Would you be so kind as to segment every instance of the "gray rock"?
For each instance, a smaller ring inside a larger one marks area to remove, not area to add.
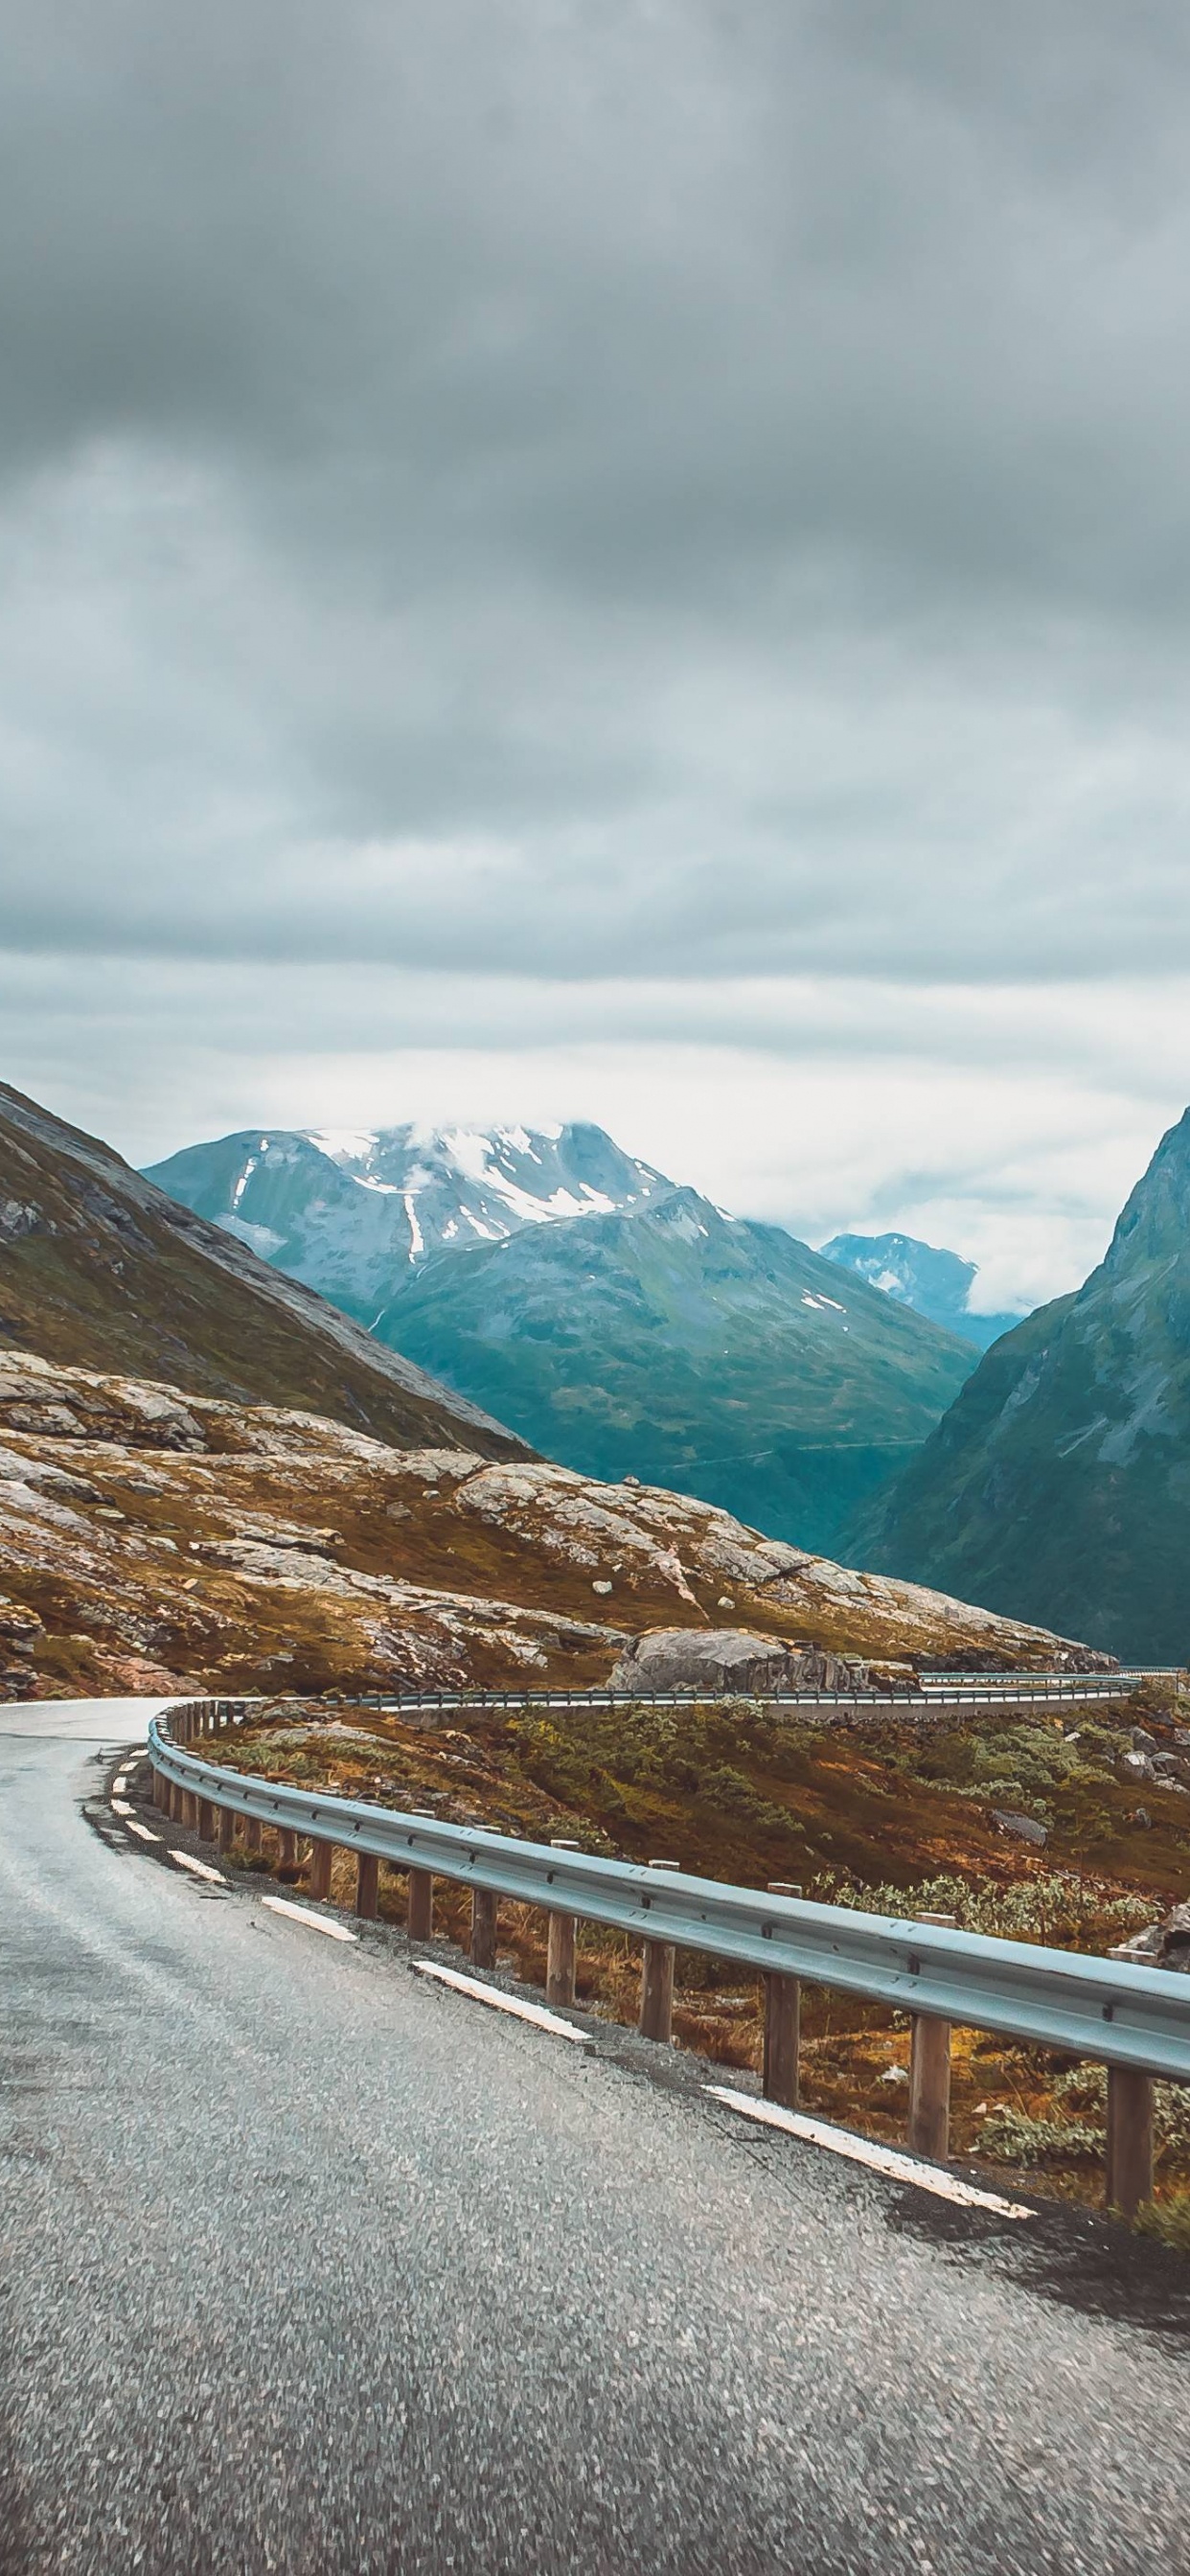
[[[1182,1904],[1173,1908],[1162,1924],[1154,1923],[1111,1950],[1110,1956],[1123,1961],[1190,1974],[1190,1904]]]
[[[1148,1965],[1159,1965],[1163,1934],[1161,1925],[1155,1923],[1135,1934],[1126,1941],[1112,1947],[1109,1954],[1112,1958],[1135,1964]]]
[[[1173,1908],[1161,1927],[1161,1945],[1157,1962],[1161,1967],[1190,1974],[1190,1904],[1184,1903]]]
[[[1035,1819],[1008,1811],[992,1810],[992,1820],[1001,1830],[1017,1838],[1044,1848],[1048,1840],[1048,1829]]]
[[[1153,1780],[1156,1776],[1152,1762],[1145,1752],[1138,1750],[1133,1750],[1126,1753],[1121,1757],[1120,1768],[1125,1777],[1132,1780]]]
[[[849,1689],[855,1685],[850,1666],[812,1645],[788,1647],[778,1640],[741,1629],[653,1629],[633,1640],[619,1656],[607,1681],[613,1691],[643,1694],[692,1689],[751,1696],[792,1689]]]

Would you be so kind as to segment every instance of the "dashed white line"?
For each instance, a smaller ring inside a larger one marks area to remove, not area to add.
[[[710,2085],[703,2090],[733,2110],[753,2120],[833,2152],[896,2181],[911,2183],[959,2205],[982,2208],[1020,2221],[1036,2214],[1032,2209],[976,2187],[916,2158],[853,2133],[726,2087]]]
[[[590,2035],[542,2007],[521,2000],[436,1963],[420,1960],[414,1963],[417,1973],[427,1976],[472,1999],[561,2037],[585,2044]]]
[[[113,1795],[110,1802],[112,1810],[115,1814],[123,1818],[131,1818],[133,1811],[130,1804],[123,1799]]]
[[[113,1781],[113,1793],[121,1795],[126,1793],[128,1784],[126,1775],[122,1773]]]
[[[230,1884],[222,1873],[180,1849],[172,1849],[169,1856],[181,1867],[206,1881],[222,1886]]]
[[[127,1830],[148,1842],[156,1844],[161,1842],[161,1837],[129,1815],[127,1822]]]
[[[358,1942],[359,1935],[334,1921],[290,1901],[271,1895],[264,1895],[260,1901],[268,1909],[306,1925],[333,1939],[350,1943]]]

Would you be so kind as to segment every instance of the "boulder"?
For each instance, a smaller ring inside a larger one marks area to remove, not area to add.
[[[1141,1965],[1157,1967],[1190,1974],[1190,1904],[1183,1903],[1174,1907],[1162,1923],[1148,1926],[1110,1951],[1111,1957]]]
[[[618,1658],[608,1678],[608,1689],[641,1696],[693,1689],[713,1694],[756,1696],[797,1689],[850,1690],[858,1686],[857,1672],[838,1658],[810,1644],[793,1644],[745,1630],[664,1628],[648,1631],[631,1641]]]
[[[1046,1845],[1048,1838],[1048,1829],[1037,1820],[1014,1812],[992,1810],[993,1821],[1000,1829],[1016,1838],[1041,1847]]]

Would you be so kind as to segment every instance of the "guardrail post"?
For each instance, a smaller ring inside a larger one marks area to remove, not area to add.
[[[1154,2159],[1153,2115],[1154,2111],[1153,2079],[1146,2072],[1109,2065],[1107,2094],[1106,2203],[1131,2219],[1142,2202],[1152,2199]]]
[[[951,2075],[951,2023],[934,2015],[914,2014],[911,2025],[911,2041],[908,2144],[912,2152],[939,2163],[948,2158]],[[956,1917],[925,1912],[914,1919],[955,1927]]]
[[[297,1837],[294,1830],[287,1828],[279,1828],[279,1863],[283,1866],[291,1866],[296,1863],[297,1853]]]
[[[428,1941],[432,1938],[433,1916],[433,1875],[429,1870],[415,1867],[408,1871],[407,1932],[411,1940]]]
[[[215,1810],[212,1802],[200,1797],[197,1802],[197,1831],[199,1839],[208,1842],[213,1842],[215,1838]]]
[[[378,1911],[379,1861],[376,1855],[362,1852],[358,1855],[355,1909],[357,1916],[370,1920],[376,1919]]]
[[[181,1823],[186,1830],[197,1831],[198,1813],[198,1801],[196,1793],[183,1789],[180,1794],[181,1798]]]
[[[258,1853],[262,1850],[263,1830],[262,1820],[255,1816],[248,1816],[246,1823],[245,1841],[247,1850]]]
[[[799,2099],[800,2005],[800,1980],[787,1974],[772,1972],[764,1976],[765,2008],[762,2087],[764,2098],[796,2110]],[[771,1882],[767,1891],[798,1898],[802,1895],[801,1883]]]
[[[231,1808],[221,1807],[218,1812],[218,1844],[221,1852],[228,1852],[233,1847],[235,1827],[235,1813]]]
[[[673,1944],[646,1938],[643,1944],[639,2029],[642,2036],[666,2044],[671,2044],[675,1954]],[[649,1862],[649,1868],[662,1871],[677,1870],[678,1863],[657,1860]]]
[[[546,1997],[548,2004],[567,2006],[574,2005],[576,1989],[576,1918],[572,1913],[551,1911],[548,1915]],[[551,1848],[577,1851],[581,1847],[574,1839],[552,1838]]]
[[[310,1875],[310,1893],[321,1902],[329,1900],[331,1893],[331,1877],[334,1847],[328,1840],[314,1840],[311,1846]]]
[[[476,1887],[472,1891],[469,1956],[473,1965],[487,1969],[495,1969],[497,1956],[497,1896],[494,1890]]]

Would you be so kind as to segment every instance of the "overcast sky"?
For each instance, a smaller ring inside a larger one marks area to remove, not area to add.
[[[4,1074],[140,1160],[236,1125],[591,1116],[677,1176],[806,1234],[901,1225],[981,1259],[987,1303],[1032,1302],[1081,1278],[1159,1135],[1190,1098],[1190,330],[1190,18],[1180,0],[1004,0],[992,11],[921,0],[219,0],[0,0],[0,693]]]

